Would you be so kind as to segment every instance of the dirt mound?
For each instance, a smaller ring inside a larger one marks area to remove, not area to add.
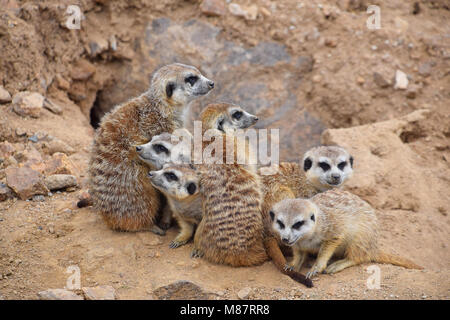
[[[450,130],[449,93],[450,48],[448,42],[450,12],[445,1],[375,1],[381,11],[381,29],[369,30],[366,26],[368,1],[233,1],[241,9],[230,10],[225,0],[220,8],[200,6],[204,1],[79,1],[81,29],[67,29],[69,1],[28,1],[0,0],[0,193],[0,299],[37,298],[38,292],[67,286],[68,267],[79,266],[82,287],[112,286],[118,299],[176,297],[187,292],[194,297],[203,296],[214,299],[245,298],[321,299],[326,298],[420,299],[429,298],[448,299],[450,256],[448,245],[450,200],[449,195]],[[109,230],[97,214],[89,208],[77,209],[75,204],[86,185],[86,168],[94,127],[106,111],[147,89],[152,72],[156,67],[175,61],[196,65],[217,84],[212,94],[191,105],[191,119],[196,119],[201,108],[208,102],[217,100],[238,103],[259,117],[258,128],[280,128],[280,153],[282,161],[297,161],[306,149],[320,143],[339,144],[349,149],[355,158],[355,175],[346,188],[368,201],[377,209],[381,227],[381,243],[387,251],[408,257],[426,268],[420,272],[381,264],[381,290],[369,290],[365,283],[369,275],[363,266],[349,268],[336,275],[321,275],[310,290],[280,274],[270,261],[256,268],[231,268],[188,258],[192,244],[173,250],[167,246],[177,232],[174,226],[164,238],[148,233],[119,233]],[[77,185],[46,191],[59,174],[75,176]],[[18,105],[22,91],[37,93],[34,108]],[[7,175],[20,170],[37,172],[32,179],[11,182]]]

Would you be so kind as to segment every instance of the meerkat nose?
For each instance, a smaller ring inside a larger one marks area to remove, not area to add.
[[[136,146],[136,150],[137,152],[141,152],[142,151],[142,147],[140,146]]]
[[[208,84],[208,85],[211,89],[214,88],[214,82],[213,81],[209,81]]]
[[[338,180],[340,177],[340,175],[338,174],[332,174],[332,178],[335,180]]]
[[[282,238],[282,241],[286,243],[288,242],[288,238]]]

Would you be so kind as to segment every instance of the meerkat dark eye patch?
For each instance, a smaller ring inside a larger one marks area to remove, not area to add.
[[[175,91],[176,85],[174,83],[170,82],[166,85],[166,94],[169,99],[173,94],[174,89]]]
[[[313,214],[312,213],[310,219],[313,221],[315,221],[315,215]]]
[[[306,158],[304,161],[304,171],[308,171],[312,166],[312,160],[310,158]]]
[[[224,119],[222,119],[218,122],[218,126],[217,129],[221,131],[225,131],[223,129]]]
[[[239,111],[237,111],[233,113],[232,116],[234,119],[238,120],[243,116],[243,112]]]
[[[192,86],[198,81],[199,77],[197,76],[190,76],[185,78],[185,82],[190,84]]]
[[[153,148],[158,154],[162,152],[167,153],[168,153],[168,149],[164,146],[160,144],[157,144],[153,146]]]
[[[295,223],[292,227],[292,228],[297,230],[301,228],[300,227],[304,224],[304,221],[299,221]]]
[[[197,189],[196,185],[194,184],[196,183],[189,183],[187,186],[187,190],[190,195],[193,195]]]
[[[284,229],[285,227],[285,225],[279,220],[277,220],[277,224],[279,225],[280,229]]]
[[[172,172],[165,172],[164,175],[166,179],[170,182],[171,181],[178,181],[178,177]]]
[[[319,162],[318,166],[324,170],[322,171],[327,171],[332,168],[331,167],[329,164],[328,164],[324,162]]]
[[[269,214],[272,221],[274,220],[274,212],[273,211],[269,211]]]
[[[349,160],[351,166],[353,169],[353,164],[354,158],[351,156]]]
[[[347,162],[342,162],[338,164],[338,168],[341,170],[344,170],[345,166],[346,168]]]

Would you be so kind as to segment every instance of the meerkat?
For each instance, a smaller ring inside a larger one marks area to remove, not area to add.
[[[199,194],[199,182],[200,178],[192,164],[187,165],[175,164],[165,164],[162,170],[149,172],[149,177],[153,186],[163,193],[167,198],[173,214],[180,228],[180,232],[174,240],[169,245],[170,248],[176,248],[183,245],[189,241],[194,233],[195,226],[200,223],[202,216],[202,203]]]
[[[90,186],[90,193],[96,208],[100,211],[108,226],[114,230],[133,231],[150,230],[161,235],[166,233],[154,223],[160,206],[160,194],[151,184],[148,178],[149,166],[139,159],[136,152],[136,146],[148,142],[156,135],[183,127],[189,102],[198,97],[207,94],[214,86],[214,82],[206,78],[194,67],[176,63],[165,66],[156,71],[152,78],[148,91],[133,99],[116,107],[109,113],[104,116],[95,134],[89,166]]]
[[[278,269],[285,272],[291,271],[286,268],[287,262],[280,248],[280,244],[285,248],[275,232],[273,232],[271,227],[272,223],[269,214],[270,209],[277,203],[285,199],[292,199],[301,197],[305,198],[309,198],[322,191],[341,186],[352,176],[353,170],[353,158],[344,148],[337,146],[320,146],[308,150],[303,157],[301,164],[294,162],[286,162],[280,163],[277,173],[270,175],[261,175],[263,191],[263,197],[262,212],[264,224],[265,236],[264,244],[269,255]]]
[[[278,233],[284,244],[293,247],[294,256],[288,267],[299,271],[308,253],[317,254],[317,259],[306,276],[310,278],[321,272],[332,274],[352,266],[368,262],[386,263],[413,269],[423,269],[408,259],[383,252],[378,245],[378,226],[375,210],[366,202],[352,193],[336,189],[323,192],[316,195],[309,199],[286,199],[274,205],[269,214],[272,222],[273,230]],[[328,260],[334,256],[341,259],[327,266]]]

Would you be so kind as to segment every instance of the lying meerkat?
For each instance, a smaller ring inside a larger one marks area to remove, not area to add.
[[[202,207],[201,198],[199,195],[199,177],[193,165],[165,164],[162,170],[156,171],[150,171],[149,175],[152,185],[160,191],[166,196],[173,215],[180,227],[180,231],[176,238],[170,244],[170,248],[176,248],[188,242],[194,233],[194,227],[200,223],[202,216]]]
[[[214,86],[214,82],[205,77],[194,67],[181,64],[171,64],[161,68],[154,73],[148,91],[137,97],[117,106],[109,113],[103,117],[95,135],[89,165],[89,191],[96,208],[102,215],[108,226],[114,230],[129,231],[149,230],[161,235],[166,232],[154,223],[161,205],[159,192],[154,189],[147,177],[149,168],[139,160],[136,154],[135,146],[149,141],[155,135],[181,128],[184,124],[187,107],[191,101],[209,92]]]
[[[283,243],[293,248],[294,256],[289,264],[290,268],[299,271],[308,253],[318,254],[316,261],[307,274],[308,279],[320,272],[332,274],[354,265],[370,262],[386,263],[413,269],[423,269],[410,260],[383,252],[378,245],[378,226],[375,211],[369,204],[357,196],[345,191],[337,190],[329,190],[318,194],[309,199],[286,199],[274,205],[269,214],[272,222],[272,228],[280,237]],[[341,259],[327,266],[328,260],[334,256]]]

